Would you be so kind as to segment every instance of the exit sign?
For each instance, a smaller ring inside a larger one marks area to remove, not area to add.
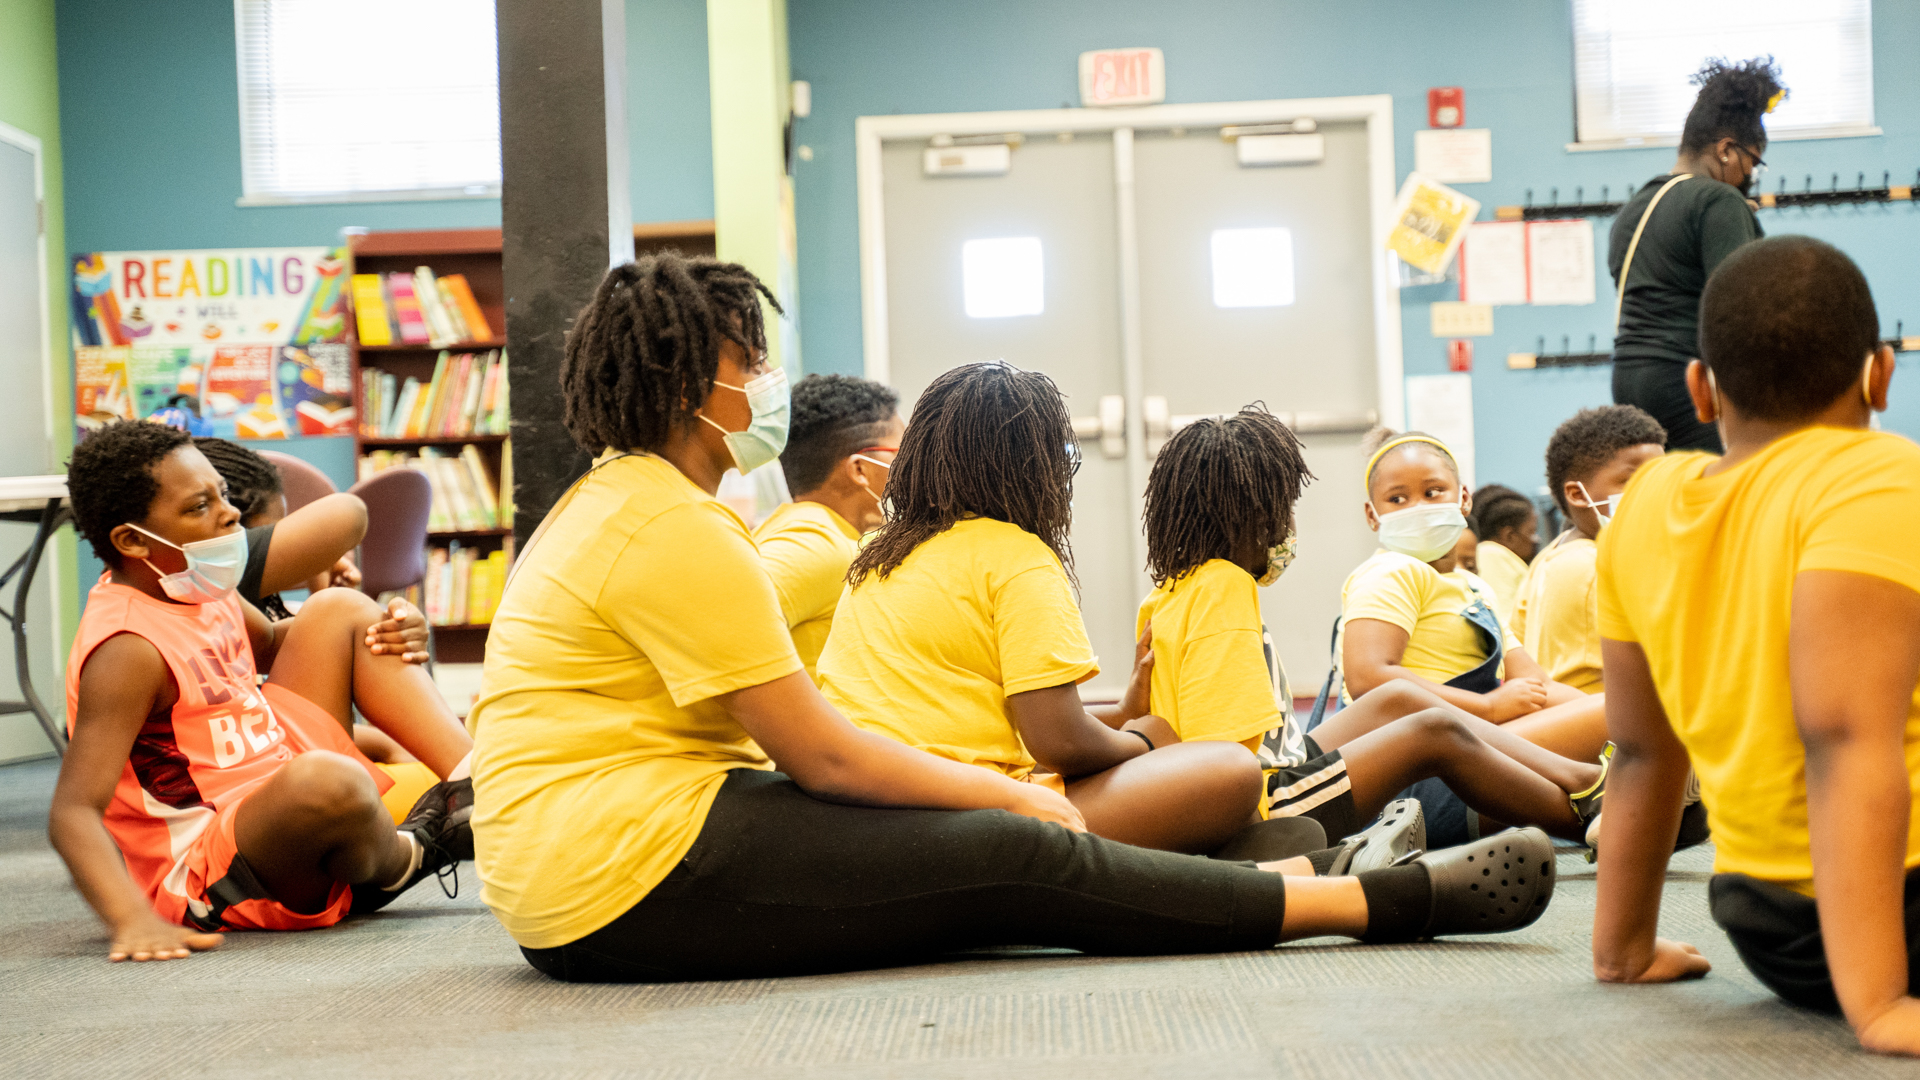
[[[1165,99],[1165,71],[1162,51],[1157,48],[1130,48],[1086,52],[1079,54],[1079,82],[1083,106],[1115,106],[1152,104]]]

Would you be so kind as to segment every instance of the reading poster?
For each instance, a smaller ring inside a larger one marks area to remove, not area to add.
[[[352,431],[351,377],[346,368],[345,262],[339,249],[307,248],[80,253],[73,257],[72,317],[77,421],[84,432],[118,419],[160,419],[200,434],[243,439],[277,439]]]

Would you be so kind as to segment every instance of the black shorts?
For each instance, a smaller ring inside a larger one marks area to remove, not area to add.
[[[1335,843],[1368,826],[1361,818],[1353,798],[1345,761],[1338,750],[1323,753],[1311,736],[1306,736],[1307,752],[1314,755],[1300,765],[1279,767],[1265,771],[1265,795],[1269,818],[1304,816],[1321,823],[1330,842]]]

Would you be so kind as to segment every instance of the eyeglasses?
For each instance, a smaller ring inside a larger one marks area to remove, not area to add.
[[[900,448],[897,446],[867,446],[853,451],[854,454],[864,454],[878,452],[898,453]]]
[[[1756,178],[1767,171],[1768,165],[1760,155],[1754,151],[1745,147],[1739,147],[1741,151],[1750,157],[1753,162],[1750,172]]]

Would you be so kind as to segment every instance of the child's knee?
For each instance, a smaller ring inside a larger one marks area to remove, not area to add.
[[[346,622],[371,624],[385,617],[385,610],[372,598],[357,590],[341,587],[332,587],[313,593],[302,605],[298,615],[326,619],[336,619]]]
[[[1377,688],[1374,693],[1382,696],[1392,712],[1403,715],[1430,708],[1443,704],[1442,699],[1409,679],[1395,678]]]
[[[1262,789],[1262,776],[1258,759],[1239,744],[1209,741],[1184,744],[1194,748],[1195,765],[1205,776],[1214,801],[1224,804],[1254,806],[1259,800]]]
[[[1478,737],[1458,715],[1450,710],[1436,707],[1423,709],[1408,715],[1403,721],[1418,730],[1423,739],[1434,744],[1466,745],[1478,741]]]
[[[316,824],[357,822],[377,812],[385,815],[377,787],[362,765],[347,756],[329,751],[309,751],[298,756],[282,769],[281,775],[289,804],[304,818]]]

